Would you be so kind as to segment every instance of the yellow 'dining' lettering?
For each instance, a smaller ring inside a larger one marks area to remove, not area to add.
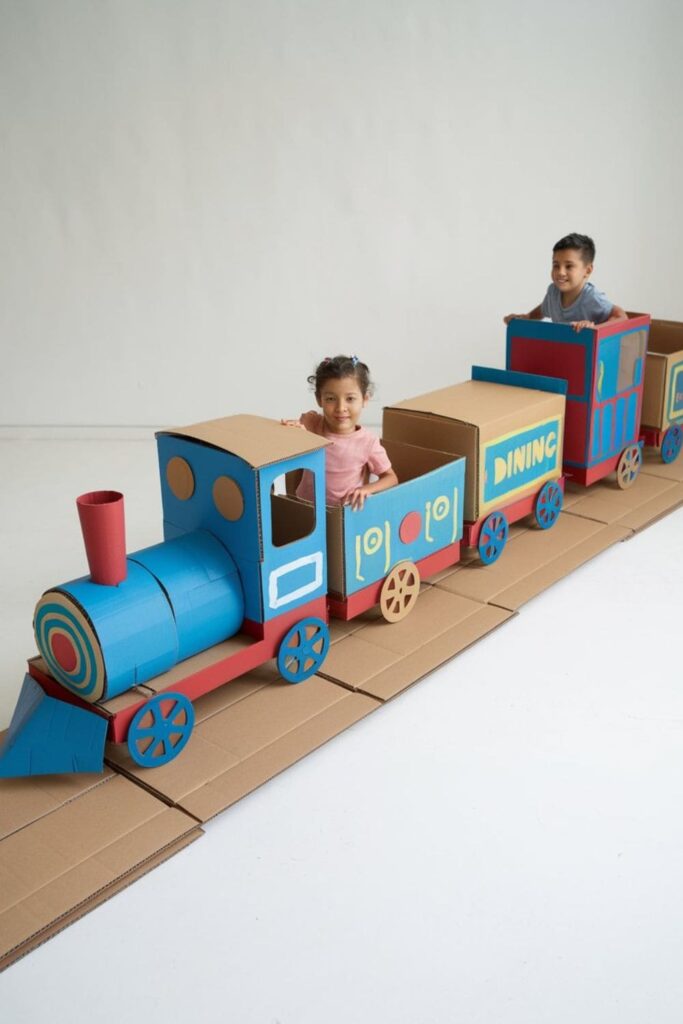
[[[537,438],[513,449],[504,457],[496,457],[494,461],[494,476],[496,485],[503,481],[540,464],[547,459],[552,459],[557,450],[557,436],[555,431],[550,431],[545,437]]]

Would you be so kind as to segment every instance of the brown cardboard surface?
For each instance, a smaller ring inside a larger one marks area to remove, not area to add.
[[[271,663],[195,702],[196,722],[192,737],[181,757],[157,769],[142,769],[134,763],[123,745],[109,747],[107,753],[109,763],[169,803],[180,807],[201,821],[205,821],[289,766],[379,706],[378,702],[347,691],[320,677],[313,677],[298,685],[284,683]]]
[[[278,421],[251,415],[235,415],[178,428],[172,428],[157,432],[156,437],[168,434],[195,439],[238,456],[242,458],[255,468],[322,448],[329,443],[325,438],[302,429],[285,427]]]
[[[632,486],[621,491],[611,479],[604,480],[585,488],[571,482],[567,483],[564,506],[567,514],[594,520],[606,524],[618,525],[633,531],[642,529],[679,505],[683,502],[683,485],[667,478],[641,472]]]
[[[562,426],[557,441],[557,467],[556,477],[560,475],[559,464],[564,429],[565,397],[549,392],[511,385],[475,380],[457,384],[404,401],[384,410],[383,435],[387,440],[413,440],[427,447],[466,456],[464,515],[466,521],[475,521],[491,509],[491,502],[484,502],[485,448],[487,442],[525,430],[532,425],[557,416]],[[515,490],[516,501],[540,488],[539,479]]]
[[[19,816],[25,823],[0,840],[0,970],[33,948],[69,922],[95,906],[131,880],[202,833],[194,821],[177,809],[172,809],[121,776],[109,773],[93,786],[91,776],[80,779],[81,793],[74,793],[80,782],[59,780],[52,794],[53,810],[38,809],[37,817],[27,822],[28,811]],[[12,783],[0,782],[0,800],[12,787]],[[32,787],[41,780],[26,780]]]
[[[480,601],[515,610],[604,549],[631,536],[631,531],[623,527],[611,526],[562,512],[555,526],[545,531],[529,528],[509,541],[499,559],[493,565],[485,566],[478,562],[457,567],[439,581],[436,587]]]
[[[491,434],[502,433],[517,426],[520,414],[527,416],[529,422],[534,422],[537,411],[542,418],[547,407],[552,414],[559,407],[557,398],[544,391],[478,381],[467,381],[427,393],[398,403],[390,408],[421,412],[450,419],[454,419],[487,429]]]
[[[651,323],[648,342],[641,421],[643,425],[663,430],[670,424],[669,411],[666,406],[668,391],[674,366],[683,359],[683,323],[672,321],[653,319]]]
[[[80,918],[106,901],[161,864],[205,833],[197,826],[133,869],[103,888],[92,898],[68,911],[34,936],[21,943],[5,956],[0,959],[0,972],[42,944]]]
[[[683,453],[672,463],[667,464],[662,461],[659,450],[645,447],[643,457],[643,466],[641,472],[646,475],[655,476],[672,481],[683,483]]]
[[[647,352],[646,359],[646,365],[641,416],[641,423],[659,429],[663,428],[665,421],[664,411],[665,399],[665,390],[668,372],[668,361],[666,357],[655,352]]]
[[[54,811],[106,781],[111,777],[113,772],[106,768],[103,774],[80,774],[32,777],[0,780],[0,841],[27,825]],[[5,735],[4,730],[0,735],[0,745]]]
[[[422,591],[415,607],[408,617],[397,623],[389,624],[378,618],[366,620],[355,629],[335,639],[320,674],[351,689],[385,701],[394,696],[510,618],[511,612],[498,608],[492,608],[460,596],[430,587]]]

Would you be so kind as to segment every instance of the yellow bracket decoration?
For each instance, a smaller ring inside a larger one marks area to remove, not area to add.
[[[385,562],[384,573],[388,572],[391,562],[391,528],[389,520],[385,520],[383,527],[375,526],[368,528],[363,535],[357,535],[355,541],[356,579],[364,583],[365,578],[361,571],[363,555],[374,556],[384,545],[385,555]]]

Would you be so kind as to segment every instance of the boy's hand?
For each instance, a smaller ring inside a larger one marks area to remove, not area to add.
[[[510,323],[513,319],[529,319],[528,314],[518,313],[512,313],[514,314],[509,314],[503,318],[506,325]]]
[[[346,495],[344,503],[350,505],[354,511],[361,510],[364,506],[366,497],[373,493],[374,493],[370,485],[365,485],[354,489]]]
[[[580,331],[584,329],[594,329],[596,325],[594,322],[586,320],[580,320],[582,321],[571,322],[571,326],[576,332]]]
[[[303,430],[306,429],[302,423],[298,420],[281,419],[281,424],[290,427],[298,427]]]

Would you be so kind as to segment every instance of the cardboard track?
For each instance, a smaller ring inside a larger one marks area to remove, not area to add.
[[[472,558],[425,583],[412,615],[393,625],[385,624],[374,610],[349,623],[332,623],[332,646],[321,675],[293,688],[281,682],[270,664],[196,701],[197,725],[189,746],[177,761],[154,771],[138,770],[123,747],[108,747],[108,768],[102,776],[68,776],[0,781],[0,970],[203,834],[201,824],[341,732],[511,618],[523,604],[591,558],[683,504],[683,458],[669,467],[648,451],[643,471],[631,490],[623,492],[607,481],[587,490],[569,485],[564,511],[552,531],[516,527],[499,562],[485,568]]]

